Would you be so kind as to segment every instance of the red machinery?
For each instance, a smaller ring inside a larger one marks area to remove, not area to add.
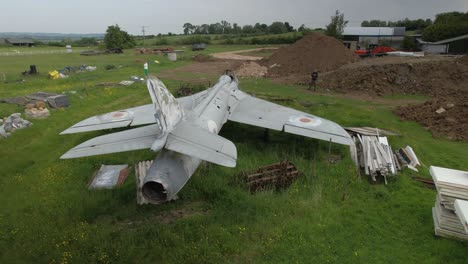
[[[363,49],[355,50],[354,52],[355,54],[361,56],[359,57],[363,57],[382,56],[387,55],[387,52],[392,52],[397,50],[391,47],[375,45],[369,45],[369,48],[364,50]]]

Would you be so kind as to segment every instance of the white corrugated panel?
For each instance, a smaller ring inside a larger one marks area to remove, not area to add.
[[[344,30],[343,35],[365,36],[393,36],[394,34],[394,29],[390,27],[345,27]]]

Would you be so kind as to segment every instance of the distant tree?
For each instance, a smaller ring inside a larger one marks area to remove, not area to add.
[[[445,13],[437,14],[435,20],[433,24],[425,28],[422,34],[422,38],[426,41],[432,41],[432,42],[446,39],[463,35],[468,34],[468,12],[464,13],[458,12],[451,12]]]
[[[215,23],[217,24],[210,24],[208,28],[209,30],[209,34],[222,34],[222,29],[223,31],[222,25],[219,23]]]
[[[191,34],[194,29],[194,26],[190,23],[185,23],[183,26],[184,30],[184,34],[186,35]]]
[[[435,18],[434,24],[453,24],[461,22],[467,22],[468,20],[468,12],[465,13],[461,12],[448,12],[446,13],[441,13],[436,15],[436,20]]]
[[[242,33],[242,29],[237,23],[233,23],[232,28],[232,33],[234,34],[238,34]]]
[[[90,37],[84,37],[80,39],[75,41],[73,44],[73,45],[80,46],[93,46],[97,44],[97,42],[96,38]]]
[[[326,32],[325,30],[326,35],[335,37],[336,38],[340,38],[342,37],[343,31],[348,22],[344,20],[344,13],[340,13],[340,11],[336,9],[335,15],[331,17],[331,21],[326,27]]]
[[[226,34],[230,33],[231,25],[230,23],[224,20],[222,20],[220,24],[221,24],[222,32],[222,34]]]
[[[376,20],[369,20],[371,21],[364,20],[361,24],[362,27],[385,27],[387,26],[387,22],[386,21]]]
[[[121,49],[134,47],[136,44],[135,39],[131,36],[125,31],[121,30],[119,26],[117,24],[115,25],[109,26],[106,31],[106,34],[104,38],[104,41],[106,48],[110,49],[115,48],[121,48]]]
[[[253,26],[251,25],[244,25],[242,28],[242,33],[246,34],[250,34],[255,33],[255,30]]]
[[[289,24],[289,22],[284,22],[284,26],[286,27],[288,33],[289,32],[293,32],[295,31],[294,27]]]
[[[283,22],[273,22],[268,28],[268,32],[274,34],[279,34],[287,32],[287,28]]]
[[[268,33],[268,29],[269,29],[268,25],[264,24],[256,23],[254,26],[255,33],[265,34]]]
[[[201,32],[198,34],[209,34],[209,25],[207,24],[202,24],[199,28],[199,32]]]

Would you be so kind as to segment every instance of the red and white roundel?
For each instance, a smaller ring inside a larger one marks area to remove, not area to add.
[[[321,119],[317,117],[306,115],[301,115],[299,116],[291,116],[289,119],[289,123],[295,126],[302,127],[315,127],[321,124]]]
[[[100,119],[104,121],[111,120],[118,120],[125,119],[129,117],[130,113],[126,111],[117,111],[113,112],[99,116],[99,120]]]

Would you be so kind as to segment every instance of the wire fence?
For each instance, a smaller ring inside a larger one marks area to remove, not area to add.
[[[19,56],[32,55],[51,54],[61,54],[77,52],[78,51],[68,50],[44,50],[40,51],[16,51],[4,52],[0,52],[0,56]]]

